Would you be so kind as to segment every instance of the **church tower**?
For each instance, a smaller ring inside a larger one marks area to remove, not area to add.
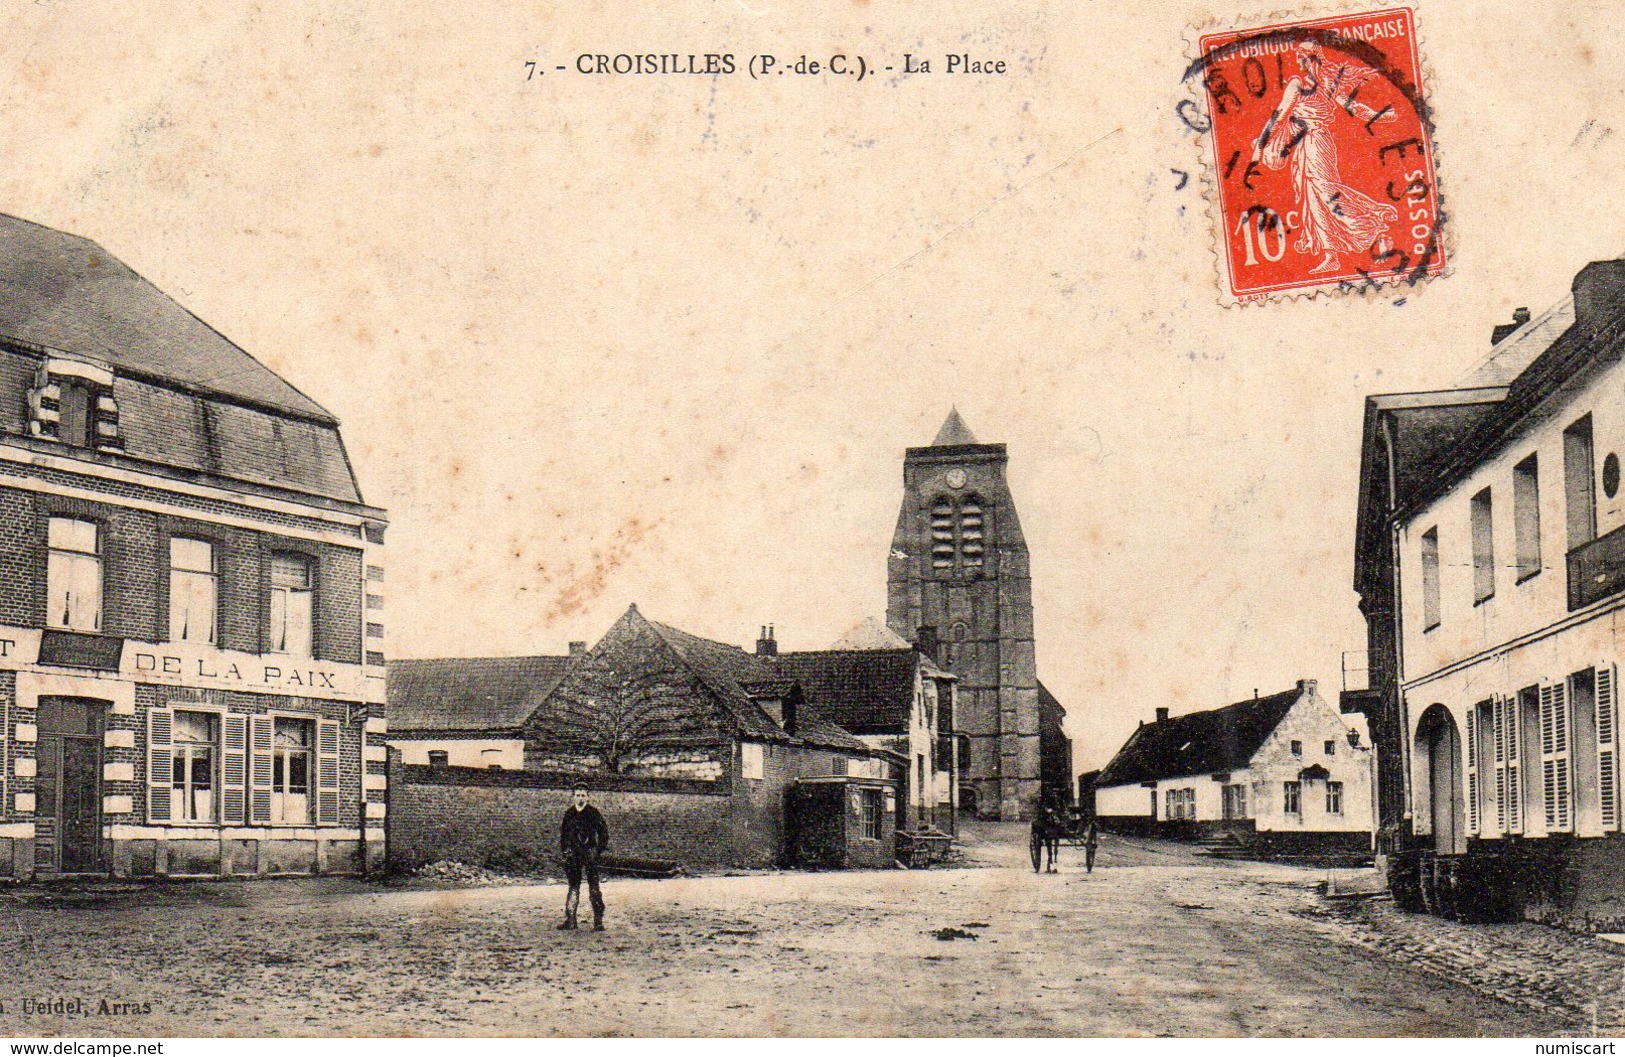
[[[904,496],[888,563],[888,627],[910,641],[938,643],[938,660],[959,676],[954,717],[960,740],[962,787],[980,817],[1011,819],[1028,818],[1040,795],[1040,714],[1028,552],[1005,476],[1006,445],[979,443],[953,409],[930,447],[908,448],[904,463]]]

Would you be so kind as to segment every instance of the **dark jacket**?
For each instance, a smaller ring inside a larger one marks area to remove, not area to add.
[[[564,812],[560,833],[560,846],[562,854],[567,857],[581,859],[594,858],[602,854],[609,847],[609,835],[607,826],[601,814],[594,806],[589,805],[578,812],[573,805]]]

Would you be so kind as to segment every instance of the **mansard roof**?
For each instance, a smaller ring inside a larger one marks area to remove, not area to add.
[[[54,350],[97,359],[121,373],[132,372],[334,423],[331,414],[147,281],[94,241],[0,213],[0,335],[43,350]]]
[[[98,455],[181,473],[186,478],[359,504],[362,499],[335,420],[331,414],[92,241],[0,213],[0,389],[0,433],[10,438],[30,438],[25,391],[34,386],[42,363],[72,361],[111,372],[122,453]],[[65,446],[53,450],[77,456],[85,451]]]

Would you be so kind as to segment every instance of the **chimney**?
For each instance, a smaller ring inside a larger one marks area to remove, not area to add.
[[[568,652],[570,657],[580,657],[585,655],[587,649],[587,645],[585,641],[571,640],[568,645]]]
[[[777,645],[773,625],[766,625],[761,627],[760,635],[756,643],[755,652],[757,656],[768,657],[778,656]]]
[[[1508,324],[1496,324],[1492,330],[1492,346],[1497,345],[1505,338],[1528,322],[1531,317],[1530,310],[1526,307],[1520,307],[1514,310],[1512,322]]]
[[[1155,712],[1156,722],[1166,722],[1169,718],[1169,707],[1156,707]]]
[[[1625,260],[1591,262],[1576,275],[1572,285],[1576,322],[1585,328],[1592,328],[1616,313],[1625,302]]]
[[[916,631],[915,648],[920,652],[934,661],[939,660],[939,640],[936,626],[919,626]]]
[[[1309,692],[1314,692],[1318,685],[1317,680],[1311,679],[1299,679],[1297,682],[1297,687],[1300,693]]]

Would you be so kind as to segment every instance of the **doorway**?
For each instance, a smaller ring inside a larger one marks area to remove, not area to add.
[[[38,741],[37,752],[35,866],[40,872],[64,874],[104,872],[101,809],[102,731],[106,703],[81,698],[41,697],[37,707]]]
[[[1416,735],[1418,755],[1426,762],[1428,773],[1426,786],[1435,853],[1441,855],[1463,854],[1466,850],[1465,807],[1463,791],[1462,740],[1456,723],[1448,710],[1441,705],[1434,705],[1423,714]]]

